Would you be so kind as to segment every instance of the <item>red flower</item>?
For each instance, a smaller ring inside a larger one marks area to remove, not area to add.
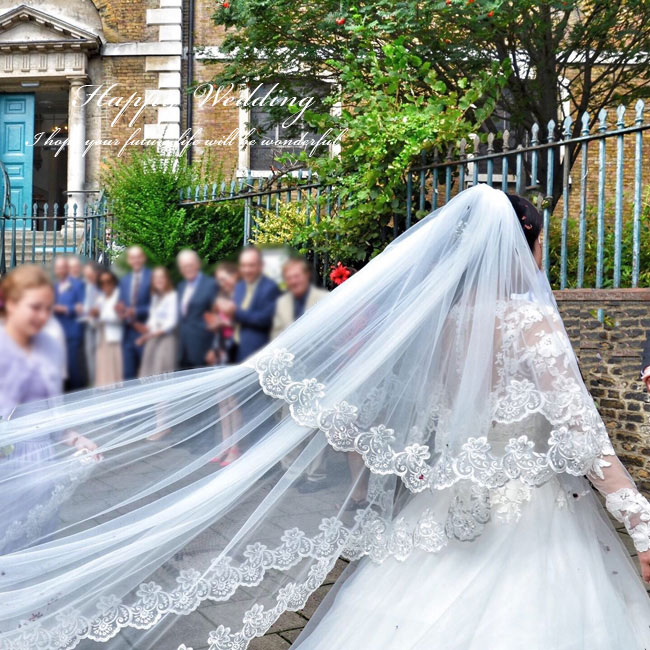
[[[336,24],[339,25],[343,25],[345,22],[345,17],[341,17],[336,19]]]
[[[227,0],[223,2],[223,7],[226,9],[228,9],[230,5],[228,1]]]
[[[492,11],[488,12],[487,16],[489,17],[493,17],[494,13],[494,11],[490,10]]]
[[[346,267],[341,264],[339,261],[336,266],[332,267],[332,270],[329,275],[330,279],[335,285],[339,285],[350,277],[351,271]]]
[[[448,6],[452,5],[452,0],[446,0],[446,5]]]

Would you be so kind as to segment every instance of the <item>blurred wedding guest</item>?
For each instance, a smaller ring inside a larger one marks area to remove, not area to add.
[[[218,298],[218,309],[235,322],[234,340],[237,346],[235,361],[240,363],[268,343],[274,315],[276,301],[281,292],[274,281],[263,275],[263,260],[261,251],[253,246],[247,246],[241,252],[239,258],[239,271],[242,279],[236,284],[232,300],[225,298]]]
[[[275,338],[308,309],[328,295],[328,291],[317,287],[312,284],[312,274],[308,262],[301,258],[291,258],[284,263],[282,269],[283,277],[287,292],[280,296],[277,300],[271,337]],[[324,464],[326,450],[322,450],[310,464],[304,477],[297,487],[298,491],[302,493],[314,492],[324,487],[326,476]],[[281,462],[286,471],[292,463],[302,450],[302,446],[284,457]]]
[[[211,365],[222,365],[234,362],[236,350],[233,338],[234,330],[234,324],[232,318],[219,310],[219,298],[231,299],[239,276],[237,264],[229,262],[220,262],[215,269],[215,277],[219,290],[211,313],[206,314],[205,318],[208,326],[214,334],[212,346],[206,356],[206,364]],[[222,442],[226,442],[241,423],[241,412],[236,408],[236,404],[232,397],[219,402],[219,426]],[[235,444],[230,446],[220,455],[211,460],[224,467],[235,461],[241,454],[239,446]]]
[[[83,352],[83,340],[84,330],[83,325],[78,316],[78,309],[83,306],[85,295],[85,289],[82,281],[69,275],[69,262],[63,257],[56,257],[54,261],[54,272],[56,279],[54,312],[65,333],[67,362],[67,385],[72,390],[80,388],[85,384]]]
[[[180,314],[179,329],[179,369],[186,369],[204,366],[206,355],[212,344],[213,334],[209,329],[203,316],[211,310],[213,303],[218,292],[218,288],[214,279],[201,272],[201,261],[197,253],[193,250],[185,249],[180,252],[177,257],[178,268],[183,278],[177,288]]]
[[[87,381],[90,386],[95,385],[96,347],[97,349],[97,323],[91,316],[91,310],[96,307],[101,294],[98,283],[99,281],[100,266],[94,262],[89,262],[83,268],[83,279],[85,287],[84,301],[82,305],[78,305],[77,312],[80,318],[84,323],[84,356],[86,365]]]
[[[136,344],[144,346],[143,357],[139,372],[139,377],[152,376],[174,371],[176,367],[177,355],[178,297],[168,271],[165,267],[158,267],[153,270],[151,283],[152,297],[147,324],[136,324],[141,334]]]
[[[10,419],[14,411],[19,405],[60,395],[63,388],[62,363],[64,352],[64,346],[43,330],[52,314],[55,297],[53,287],[47,274],[40,266],[24,265],[9,272],[0,283],[0,362],[0,419]],[[47,434],[20,441],[8,446],[0,445],[0,458],[3,476],[16,475],[29,470],[38,474],[38,469],[54,459],[53,437]],[[5,496],[0,524],[0,538],[6,538],[4,528],[39,510],[50,499],[54,486],[45,481],[29,483],[29,489],[18,495]],[[9,536],[9,543],[0,544],[0,553],[8,553],[24,546],[29,540],[26,535],[39,535],[51,533],[57,522],[58,514],[55,508],[50,517],[34,517],[31,527],[25,526],[25,534],[16,538]],[[79,450],[93,451],[97,446],[85,437],[68,430],[59,438],[62,442]]]
[[[284,263],[282,270],[284,282],[288,291],[279,297],[276,303],[271,338],[275,338],[293,322],[302,316],[304,312],[323,298],[328,295],[328,291],[312,284],[312,273],[308,262],[301,258],[291,258]]]
[[[83,265],[79,257],[74,255],[71,255],[67,257],[68,262],[69,274],[72,277],[83,281]]]
[[[215,269],[215,279],[219,288],[218,294],[211,311],[205,315],[206,322],[209,328],[214,334],[212,345],[206,356],[206,364],[211,365],[221,365],[235,362],[236,346],[233,339],[234,331],[234,322],[230,316],[219,310],[219,298],[232,299],[235,287],[239,279],[239,274],[237,264],[230,262],[220,262]]]
[[[95,386],[104,386],[123,381],[123,363],[122,344],[124,332],[121,318],[116,308],[120,295],[117,276],[108,270],[102,270],[99,275],[99,285],[101,293],[96,306],[91,311],[91,315],[95,318],[98,335],[96,356]]]
[[[148,320],[151,295],[151,272],[146,266],[147,258],[141,246],[131,246],[127,251],[127,263],[131,271],[120,280],[119,289],[119,300],[116,306],[118,315],[123,319],[124,331],[122,341],[123,367],[124,379],[132,379],[138,376],[139,367],[142,359],[143,347],[135,342],[141,337],[135,324],[139,323],[143,324]]]
[[[67,379],[67,357],[65,333],[61,325],[53,312],[41,331],[46,334],[56,341],[61,350],[61,356],[60,360],[61,370],[61,375],[64,381]]]

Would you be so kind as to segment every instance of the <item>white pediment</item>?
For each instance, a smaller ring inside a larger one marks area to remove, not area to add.
[[[98,48],[100,44],[99,38],[95,34],[32,7],[22,5],[0,15],[0,48],[5,49],[9,47],[21,49],[39,44],[52,45],[56,44],[88,48]]]

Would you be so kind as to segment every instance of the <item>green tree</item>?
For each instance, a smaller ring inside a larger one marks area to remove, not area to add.
[[[304,120],[331,140],[340,139],[340,154],[333,158],[326,147],[315,150],[308,147],[298,156],[286,154],[280,158],[285,170],[307,165],[324,184],[332,184],[334,205],[341,205],[328,219],[310,220],[293,239],[310,242],[314,250],[348,262],[364,262],[383,249],[390,239],[403,231],[406,225],[406,172],[423,150],[439,147],[475,132],[492,110],[508,68],[507,61],[503,66],[493,63],[473,79],[458,79],[453,89],[440,79],[430,63],[414,52],[404,36],[389,40],[376,47],[376,23],[361,12],[353,11],[349,29],[350,38],[360,47],[342,53],[338,60],[324,60],[327,68],[336,72],[337,82],[331,92],[311,107],[291,106],[279,119],[287,119],[288,114],[304,111]]]
[[[543,138],[548,120],[560,121],[565,117],[563,100],[570,99],[571,109],[579,114],[589,109],[593,125],[601,108],[650,96],[650,0],[425,0],[361,0],[352,7],[340,0],[319,0],[296,4],[290,0],[232,0],[228,8],[219,5],[212,19],[228,29],[220,48],[230,56],[213,79],[218,84],[247,84],[259,79],[278,78],[287,89],[299,69],[301,77],[317,80],[322,72],[339,81],[344,71],[337,63],[352,53],[369,82],[373,76],[370,52],[383,57],[384,47],[399,40],[411,54],[428,63],[448,89],[463,92],[460,84],[490,70],[494,63],[510,62],[512,68],[499,103],[500,110],[484,123],[483,129],[496,132],[500,115],[508,114],[512,130],[529,129],[535,121],[541,125]],[[412,93],[427,98],[429,87],[426,77],[410,78]],[[558,174],[553,200],[561,195],[561,178]],[[359,20],[371,30],[367,34],[358,30]],[[573,124],[573,135],[579,135],[580,123]],[[545,156],[539,176],[544,177]],[[569,150],[572,161],[577,151]]]
[[[409,51],[401,37],[392,42],[384,44],[379,54],[369,47],[361,60],[350,51],[339,61],[329,62],[339,72],[340,92],[325,99],[325,111],[306,110],[305,119],[321,133],[343,134],[340,156],[332,157],[325,153],[312,159],[304,151],[299,160],[310,165],[324,182],[333,184],[335,196],[342,206],[331,218],[307,224],[302,231],[313,243],[316,252],[328,252],[337,258],[352,262],[365,261],[382,250],[388,241],[406,228],[406,172],[422,151],[440,146],[470,134],[492,110],[499,86],[505,77],[496,64],[473,80],[459,80],[457,86],[460,90],[449,89],[432,68],[431,64]],[[374,28],[364,23],[360,15],[354,31],[358,38],[368,37]],[[337,112],[326,109],[335,101],[342,107]],[[422,216],[412,205],[412,219]],[[415,92],[415,85],[427,91]]]

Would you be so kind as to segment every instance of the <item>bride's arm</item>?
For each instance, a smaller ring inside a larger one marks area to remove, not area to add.
[[[644,581],[650,583],[650,503],[639,491],[634,482],[616,455],[602,455],[599,466],[592,471],[586,476],[605,498],[606,508],[618,521],[624,524],[637,550]]]

